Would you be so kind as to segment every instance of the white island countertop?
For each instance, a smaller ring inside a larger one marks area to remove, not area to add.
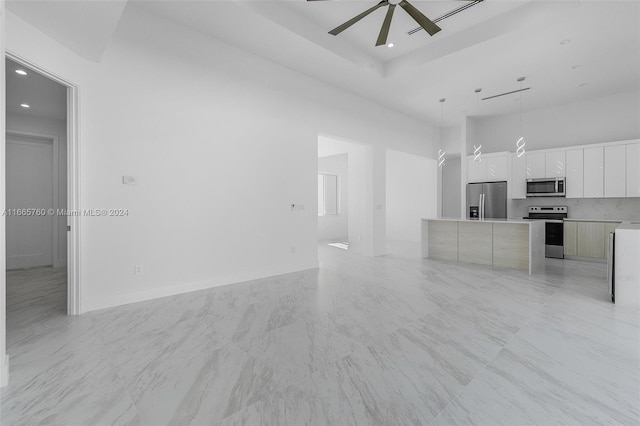
[[[615,229],[615,301],[616,305],[629,306],[636,308],[640,308],[640,262],[637,261],[640,259],[640,221],[625,221]]]

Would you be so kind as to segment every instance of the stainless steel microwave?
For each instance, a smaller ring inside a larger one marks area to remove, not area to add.
[[[553,196],[558,197],[565,197],[566,193],[566,185],[564,177],[559,177],[557,178],[549,178],[527,179],[526,184],[526,197],[551,197]]]

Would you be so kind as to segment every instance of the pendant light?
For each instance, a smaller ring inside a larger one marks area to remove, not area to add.
[[[516,143],[516,154],[518,158],[522,157],[526,153],[525,146],[526,144],[523,132],[522,121],[522,92],[520,90],[519,99],[519,132],[520,136]],[[522,90],[522,83],[525,79],[525,77],[521,77],[516,80],[520,83],[520,89]]]
[[[444,103],[446,100],[446,98],[442,98],[439,100],[441,107],[440,126],[440,141],[442,144],[442,136],[443,116],[443,107]],[[445,159],[446,153],[443,149],[439,149],[438,154],[438,167],[443,167],[445,163]]]
[[[481,145],[477,145],[476,147],[475,143],[473,146],[474,150],[474,157],[473,161],[476,163],[480,163],[482,160],[481,156],[482,154],[481,150],[482,146]],[[478,88],[479,89],[475,89],[475,91],[477,99],[477,108],[479,114],[479,95],[482,89]]]

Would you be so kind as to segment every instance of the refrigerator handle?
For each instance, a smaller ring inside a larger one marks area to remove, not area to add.
[[[483,193],[481,194],[480,195],[480,209],[479,207],[480,213],[480,219],[483,220],[484,220],[484,213],[485,209],[484,202],[485,194]]]

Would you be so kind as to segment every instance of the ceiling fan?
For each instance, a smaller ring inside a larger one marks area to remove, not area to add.
[[[428,33],[432,36],[442,29],[406,0],[382,0],[374,6],[342,24],[330,31],[328,34],[337,35],[381,7],[388,6],[388,9],[379,34],[376,44],[378,46],[386,44],[391,22],[395,8],[398,4],[402,8]],[[477,2],[483,0],[465,0]],[[306,0],[309,1],[322,1],[320,0]]]

